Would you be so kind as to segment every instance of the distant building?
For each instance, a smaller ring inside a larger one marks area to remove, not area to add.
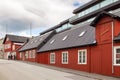
[[[6,35],[3,41],[4,47],[4,59],[8,59],[9,54],[10,55],[14,56],[15,54],[17,60],[18,58],[19,60],[19,54],[18,49],[25,44],[28,40],[28,38],[26,37],[19,36],[7,34]]]
[[[0,38],[0,59],[3,59],[4,50],[3,39],[4,41],[3,37],[1,40]]]

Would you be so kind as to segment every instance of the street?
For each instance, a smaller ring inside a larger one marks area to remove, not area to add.
[[[69,73],[59,71],[55,70],[42,67],[37,66],[24,63],[15,61],[1,60],[0,61],[0,80],[96,80],[94,79],[85,77]]]

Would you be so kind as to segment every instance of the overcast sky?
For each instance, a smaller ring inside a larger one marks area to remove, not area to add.
[[[32,27],[32,35],[37,35],[44,30],[56,25],[60,22],[69,18],[73,16],[72,12],[74,12],[72,11],[90,0],[0,0],[0,38],[3,37],[6,33],[8,34],[12,34],[24,36],[29,36],[30,34],[30,24]]]

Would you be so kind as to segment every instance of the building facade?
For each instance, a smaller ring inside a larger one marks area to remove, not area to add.
[[[4,45],[1,43],[3,43],[3,39],[4,38],[0,39],[0,59],[3,59],[4,55],[3,57],[4,51]]]
[[[55,34],[55,31],[51,31],[49,32],[40,34],[40,35],[32,38],[23,46],[20,48],[19,49],[20,55],[19,53],[20,59],[20,60],[27,61],[36,62],[37,49],[41,47],[43,46],[41,45],[44,45],[49,39],[50,38]]]
[[[38,36],[29,40],[28,42],[19,48],[19,59],[22,60],[36,62],[43,64],[51,65],[54,66],[68,68],[77,70],[81,71],[85,71],[90,73],[94,73],[111,76],[115,76],[120,77],[120,26],[119,28],[120,22],[120,1],[118,0],[93,0],[88,3],[74,10],[73,13],[76,15],[71,18],[66,20],[51,28],[50,28],[43,32]],[[9,38],[5,38],[4,42],[6,55],[12,51],[13,51],[14,47],[13,47],[11,42]]]
[[[75,16],[69,19],[68,23],[70,23],[73,25],[72,28],[64,31],[59,32],[52,37],[45,45],[38,50],[37,58],[37,62],[39,63],[51,65],[61,67],[74,69],[87,72],[94,73],[111,76],[115,76],[120,77],[120,71],[119,73],[120,67],[120,44],[119,39],[120,41],[120,31],[119,27],[120,23],[120,14],[119,10],[120,6],[120,1],[118,0],[94,0],[86,4],[75,10],[74,11]],[[53,28],[57,30],[58,28],[57,26],[57,29],[55,27]],[[59,29],[62,27],[60,24]],[[52,30],[54,29],[50,29],[49,30],[49,31]]]
[[[19,36],[7,34],[5,37],[3,42],[4,46],[4,59],[8,59],[8,56],[11,55],[12,55],[13,58],[13,56],[17,59],[19,59],[19,54],[18,49],[27,42],[28,38],[26,37]]]

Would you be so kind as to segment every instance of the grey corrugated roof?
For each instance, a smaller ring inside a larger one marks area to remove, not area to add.
[[[53,50],[61,49],[74,47],[83,46],[87,45],[94,44],[95,40],[95,28],[90,26],[89,25],[91,24],[87,24],[83,26],[77,25],[76,27],[66,31],[59,33],[58,33],[51,38],[47,43],[38,50],[38,52],[41,52]],[[83,32],[84,31],[86,31],[84,35],[81,37],[79,37],[79,34]],[[63,41],[62,39],[66,36],[68,36],[66,40]],[[49,43],[54,40],[55,41],[51,44]]]
[[[10,41],[14,42],[18,42],[23,43],[28,42],[26,41],[30,38],[27,37],[19,36],[7,34],[5,37],[4,42],[3,40],[3,44],[4,44],[7,37],[8,37]]]
[[[51,31],[42,35],[37,36],[29,40],[30,41],[26,43],[19,51],[23,51],[31,49],[36,48],[41,45],[45,43],[49,37],[51,37],[52,34],[53,36],[54,31]]]

